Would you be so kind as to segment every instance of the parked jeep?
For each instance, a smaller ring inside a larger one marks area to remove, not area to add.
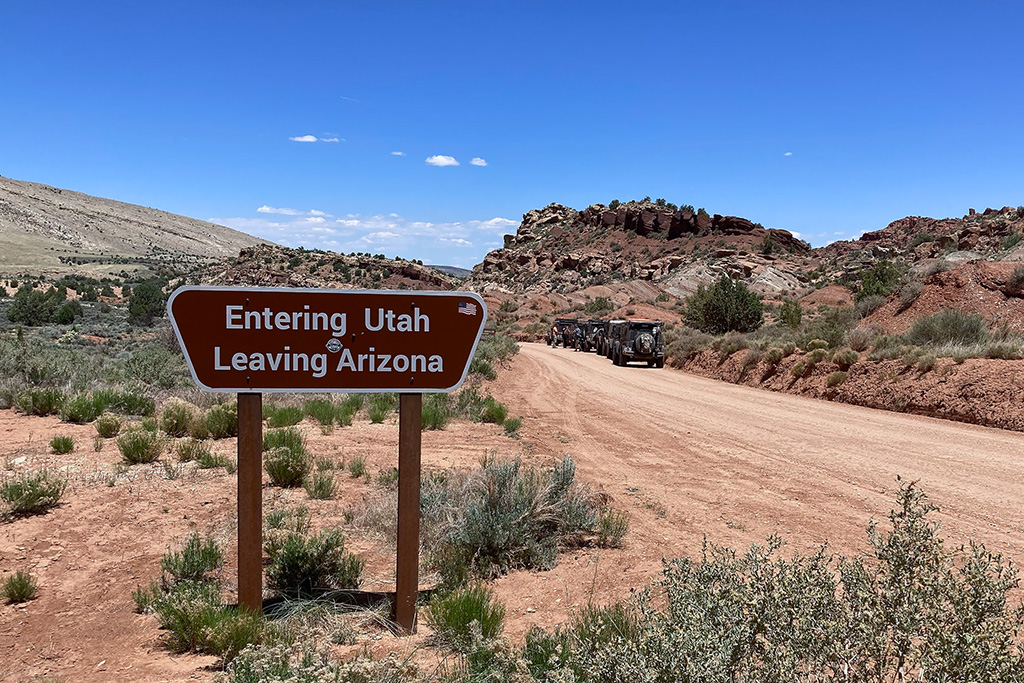
[[[662,323],[658,321],[640,320],[630,320],[613,328],[611,343],[613,350],[612,360],[616,365],[623,366],[632,361],[646,361],[649,367],[664,367],[664,345],[662,331]]]
[[[601,337],[601,344],[597,352],[610,359],[613,359],[612,351],[613,347],[612,343],[615,336],[615,331],[618,327],[626,325],[628,321],[620,319],[605,321]]]
[[[549,346],[556,347],[561,343],[565,346],[569,346],[569,342],[572,330],[578,322],[578,319],[572,318],[556,318],[546,337],[546,341]]]
[[[574,346],[578,351],[589,352],[596,348],[598,333],[603,330],[604,325],[604,321],[598,320],[589,320],[579,323],[578,328],[581,332],[576,338]]]

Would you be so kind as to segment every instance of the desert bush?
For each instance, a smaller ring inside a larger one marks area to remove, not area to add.
[[[799,361],[791,367],[790,372],[791,375],[796,378],[802,378],[809,374],[813,369],[813,365],[809,366],[805,361]]]
[[[859,352],[847,347],[839,350],[834,353],[832,358],[832,362],[839,366],[841,370],[846,370],[859,361],[860,357]]]
[[[116,443],[124,461],[129,464],[144,464],[153,462],[159,458],[164,445],[164,439],[157,433],[146,429],[132,428],[120,434],[116,439]]]
[[[391,654],[381,659],[375,659],[366,653],[359,653],[343,662],[307,648],[290,647],[285,644],[275,644],[270,646],[247,648],[228,666],[224,683],[271,683],[286,682],[304,683],[323,682],[352,683],[416,683],[422,679],[417,667],[407,658]],[[458,679],[454,674],[451,678],[453,683]]]
[[[150,417],[154,414],[156,406],[153,399],[135,390],[115,391],[111,389],[94,393],[101,395],[110,410],[126,415]]]
[[[936,238],[931,233],[925,232],[921,232],[913,238],[909,244],[909,248],[913,248],[925,243],[934,242]]]
[[[65,401],[60,410],[60,416],[62,421],[78,424],[84,424],[96,420],[108,406],[106,402],[101,395],[83,392]]]
[[[334,425],[341,407],[328,399],[312,399],[306,401],[303,406],[303,410],[305,414],[312,418],[323,427],[329,429]]]
[[[764,320],[762,303],[759,297],[748,289],[745,284],[724,276],[709,287],[700,284],[697,292],[686,300],[686,322],[692,327],[710,334],[723,334],[730,331],[749,332],[759,328]]]
[[[952,264],[948,261],[944,259],[939,259],[928,266],[922,273],[922,277],[927,278],[939,273],[948,271],[952,268]]]
[[[270,427],[274,428],[289,427],[296,425],[302,420],[305,414],[303,408],[292,406],[279,407],[272,405],[267,405],[264,409],[264,418]]]
[[[597,517],[598,546],[609,548],[617,548],[622,546],[623,539],[628,532],[629,522],[629,516],[627,512],[605,508]]]
[[[1010,233],[1002,240],[1000,245],[1002,250],[1008,250],[1012,249],[1019,244],[1024,234],[1018,231],[1015,231]],[[1018,218],[1022,218],[1022,212],[1018,211]]]
[[[813,340],[822,340],[827,342],[828,348],[838,348],[843,345],[848,331],[858,322],[858,316],[853,307],[828,307],[816,318],[805,326],[803,333],[800,337],[799,341],[801,348],[808,348],[808,344]]]
[[[99,416],[96,420],[94,424],[98,435],[103,438],[109,438],[116,437],[120,432],[123,422],[121,418],[111,414],[106,413]]]
[[[237,436],[238,431],[237,402],[228,402],[210,407],[207,411],[205,417],[205,427],[210,437],[217,439],[228,438]],[[199,438],[195,432],[192,436]]]
[[[27,415],[45,416],[58,414],[66,399],[64,392],[54,387],[41,387],[27,389],[18,396],[15,402],[16,408]]]
[[[520,430],[525,419],[521,416],[513,418],[508,418],[504,421],[503,425],[506,435],[514,438],[518,438]]]
[[[208,448],[202,448],[195,453],[194,461],[199,469],[204,469],[223,468],[230,473],[234,471],[236,467],[236,463],[227,455],[222,453],[215,453]]]
[[[505,611],[504,605],[494,599],[492,590],[482,585],[474,585],[447,593],[437,595],[430,601],[426,620],[438,639],[454,651],[468,653],[476,646],[478,638],[490,642],[499,636],[504,627]]]
[[[830,354],[828,350],[824,348],[815,348],[808,353],[805,360],[809,366],[813,367],[814,366],[829,359]]]
[[[1024,358],[1024,349],[1019,343],[1003,342],[993,342],[986,346],[984,352],[984,357],[991,359],[1016,360]]]
[[[847,378],[847,372],[843,371],[838,371],[829,375],[826,381],[826,386],[829,388],[834,388],[844,383]]]
[[[176,446],[176,451],[179,458],[182,462],[194,461],[210,453],[210,446],[204,442],[190,437],[190,438],[179,441]]]
[[[937,360],[935,354],[927,353],[920,356],[917,360],[917,369],[922,374],[929,372],[934,369]]]
[[[63,435],[58,435],[51,439],[49,444],[52,452],[56,454],[66,454],[72,452],[74,448],[74,441],[71,436]]]
[[[858,327],[849,331],[846,336],[847,345],[855,351],[860,352],[866,351],[870,347],[872,342],[878,335],[875,330],[868,328]]]
[[[215,571],[223,566],[224,562],[223,554],[212,538],[202,539],[198,533],[193,531],[188,536],[180,551],[169,552],[161,558],[161,568],[164,573],[166,583],[170,585],[183,582],[200,582],[206,580],[209,573]]]
[[[935,314],[917,319],[906,336],[910,343],[924,346],[946,344],[965,344],[982,343],[987,340],[988,336],[984,321],[980,315],[967,313],[955,310],[945,309]]]
[[[358,478],[363,476],[367,473],[365,456],[357,455],[350,459],[347,464],[347,468],[352,478]]]
[[[312,477],[306,477],[304,486],[308,496],[313,499],[324,500],[333,497],[337,487],[333,474],[318,471],[313,473]]]
[[[548,634],[534,630],[528,637],[515,667],[532,671],[539,681],[570,680],[581,683],[644,681],[956,681],[1016,682],[1024,675],[1024,656],[1017,636],[1024,625],[1024,611],[1007,600],[1019,584],[1014,567],[978,544],[949,550],[938,535],[938,525],[927,517],[935,510],[916,487],[901,483],[896,508],[890,513],[887,533],[873,521],[868,528],[869,554],[851,559],[831,556],[824,548],[811,555],[781,553],[782,541],[775,536],[743,553],[706,544],[699,559],[684,558],[667,562],[660,587],[665,605],[655,604],[649,591],[622,605],[586,609],[568,629]],[[494,664],[510,670],[509,661]]]
[[[903,286],[900,290],[899,297],[899,303],[897,309],[897,313],[901,313],[910,307],[919,297],[923,290],[923,284],[919,281],[913,281]]]
[[[125,379],[166,390],[187,385],[190,380],[189,373],[183,355],[164,346],[155,344],[148,344],[133,351],[124,362],[122,369]]]
[[[876,295],[867,296],[856,302],[855,307],[855,311],[859,318],[864,318],[870,315],[887,302],[887,297]]]
[[[165,402],[160,420],[160,426],[165,433],[172,437],[184,437],[190,433],[193,424],[199,417],[199,413],[195,406],[183,400],[173,397]]]
[[[8,505],[10,514],[14,516],[24,516],[42,513],[58,504],[67,487],[67,479],[64,475],[45,469],[33,472],[23,473],[6,478],[0,484],[0,498]]]
[[[799,302],[792,299],[784,298],[778,310],[777,318],[781,324],[792,329],[796,329],[801,324],[803,312],[802,307]]]
[[[862,271],[859,275],[860,283],[855,296],[855,301],[859,302],[870,296],[888,297],[898,285],[901,278],[906,271],[906,267],[902,264],[898,265],[882,259],[873,268]]]
[[[443,430],[447,425],[451,417],[451,410],[450,406],[451,400],[449,394],[439,393],[427,394],[424,398],[421,413],[421,428],[424,430]]]
[[[829,342],[825,340],[821,339],[812,339],[804,347],[806,351],[810,352],[818,350],[825,349],[829,348]]]
[[[196,583],[183,581],[152,601],[152,608],[162,629],[167,630],[166,645],[174,652],[203,652],[220,657],[224,663],[229,663],[248,645],[262,641],[265,623],[257,613],[223,606],[216,586],[206,582]]]
[[[1024,292],[1024,265],[1018,265],[1013,270],[1007,281],[1007,289],[1015,293],[1019,293]]]
[[[744,334],[736,332],[731,332],[723,335],[714,340],[711,344],[711,348],[717,352],[719,356],[719,364],[723,363],[733,354],[750,347],[750,342]]]
[[[339,530],[325,530],[314,536],[308,536],[298,533],[290,533],[272,552],[268,551],[270,558],[266,571],[268,587],[283,596],[294,598],[312,598],[320,591],[333,588],[353,588],[358,587],[364,562],[344,549],[344,538]]]
[[[8,604],[22,603],[31,599],[35,596],[38,590],[38,584],[36,580],[30,573],[19,570],[5,579],[3,586],[3,594]]]
[[[711,346],[713,338],[709,335],[689,327],[684,327],[679,329],[668,331],[665,335],[665,349],[666,357],[672,367],[680,367],[686,364],[690,359]]]
[[[292,487],[301,485],[312,469],[312,458],[306,447],[305,442],[299,430],[293,427],[268,431],[263,438],[264,466],[273,485],[285,487]]]
[[[489,423],[499,424],[503,424],[507,417],[508,409],[504,404],[498,401],[491,396],[485,396],[480,415],[481,421]]]
[[[391,403],[383,400],[371,398],[367,410],[367,414],[370,419],[371,423],[377,424],[382,423],[393,410]]]

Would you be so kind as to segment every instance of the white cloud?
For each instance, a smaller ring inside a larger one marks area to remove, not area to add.
[[[454,157],[445,155],[433,155],[425,160],[426,164],[438,167],[455,166],[460,166],[459,162]]]
[[[333,134],[327,134],[327,137],[318,137],[314,135],[308,134],[294,137],[289,137],[289,140],[296,142],[311,143],[318,142],[337,143],[345,140]]]
[[[471,161],[470,164],[475,166],[479,166],[483,167],[488,165],[486,161],[482,158],[478,157],[474,157]]]
[[[451,222],[415,221],[394,213],[373,215],[343,214],[337,219],[320,210],[302,211],[264,206],[257,210],[258,217],[212,218],[208,220],[290,247],[318,248],[341,253],[370,251],[421,259],[427,262],[470,265],[480,261],[488,250],[501,245],[500,234],[516,231],[517,221],[501,217]]]
[[[786,157],[790,157],[793,156],[793,153],[791,152],[788,152],[784,153],[785,158]]]
[[[287,208],[277,208],[266,205],[262,205],[257,210],[258,213],[273,214],[299,216],[297,215],[302,215],[302,212],[295,209]]]
[[[401,151],[393,151],[389,154],[396,156],[402,157],[406,156],[406,153]]]
[[[799,232],[790,230],[789,232],[795,237],[798,239],[802,239],[802,234]]]

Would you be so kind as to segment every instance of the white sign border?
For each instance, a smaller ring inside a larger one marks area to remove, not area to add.
[[[166,311],[194,382],[204,391],[215,393],[395,393],[403,394],[428,393],[452,393],[464,384],[488,319],[488,309],[483,299],[478,293],[463,291],[335,289],[313,288],[265,287],[200,286],[193,285],[176,288],[167,300]],[[211,388],[200,381],[174,318],[172,304],[178,295],[188,291],[266,292],[332,294],[350,295],[357,294],[384,295],[466,297],[475,300],[481,308],[483,318],[468,357],[461,377],[457,383],[447,388],[321,388],[265,388],[255,387],[233,388]]]

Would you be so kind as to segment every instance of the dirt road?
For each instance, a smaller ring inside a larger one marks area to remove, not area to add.
[[[578,459],[581,475],[604,486],[618,501],[634,500],[634,526],[641,545],[658,544],[663,555],[692,554],[705,535],[712,542],[740,547],[776,531],[798,550],[829,540],[833,550],[849,553],[866,548],[864,528],[871,517],[882,520],[895,502],[896,476],[917,481],[941,511],[936,515],[948,539],[958,543],[973,538],[1019,562],[1024,561],[1024,434],[816,400],[733,385],[666,369],[620,368],[600,356],[524,343],[513,367],[499,382],[499,396],[537,428],[530,433],[543,453],[569,452]]]

